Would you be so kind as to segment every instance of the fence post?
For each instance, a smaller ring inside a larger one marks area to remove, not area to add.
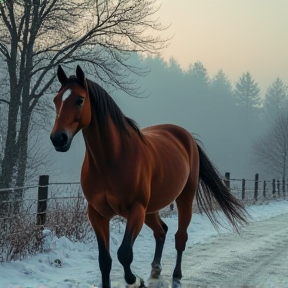
[[[225,175],[225,180],[226,178],[225,183],[228,189],[230,189],[230,172],[226,172]]]
[[[272,182],[272,194],[274,199],[276,197],[275,193],[276,195],[276,186],[275,179],[273,179]]]
[[[245,179],[242,179],[242,200],[246,199],[245,198]]]
[[[47,175],[43,175],[39,176],[38,198],[37,212],[37,216],[36,221],[37,225],[44,225],[46,221],[46,214],[47,204],[48,192],[49,176]]]
[[[283,197],[285,200],[286,189],[285,182],[285,178],[284,176],[282,181],[283,187]]]
[[[278,178],[277,182],[277,186],[278,198],[280,197],[280,181]]]
[[[257,172],[255,175],[254,193],[254,200],[257,201],[258,199],[258,187],[259,179],[259,175]]]
[[[263,185],[263,198],[266,198],[266,180],[264,180]]]

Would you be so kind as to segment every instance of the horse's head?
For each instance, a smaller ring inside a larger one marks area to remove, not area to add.
[[[71,76],[68,78],[60,65],[59,65],[57,73],[58,79],[62,86],[61,87],[58,93],[53,100],[56,108],[56,117],[54,126],[50,138],[56,150],[60,152],[65,152],[69,150],[73,138],[77,133],[80,130],[88,126],[91,119],[91,110],[87,85],[84,73],[78,65],[76,71],[76,76]]]

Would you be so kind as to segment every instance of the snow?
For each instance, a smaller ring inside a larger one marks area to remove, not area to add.
[[[99,286],[101,279],[98,263],[98,255],[97,244],[94,240],[89,243],[73,243],[64,237],[58,238],[53,235],[49,230],[44,230],[46,237],[45,248],[45,252],[32,256],[28,259],[0,264],[0,288],[63,288],[91,288]],[[150,272],[150,264],[152,260],[155,246],[153,236],[151,231],[148,227],[144,226],[135,242],[134,247],[134,260],[132,264],[132,271],[136,274],[145,279],[149,278]],[[191,247],[197,243],[203,244],[208,243],[220,235],[213,227],[205,215],[193,214],[193,218],[188,230],[189,238],[187,243],[187,247]],[[121,243],[125,227],[125,224],[119,223],[111,223],[111,255],[113,260],[113,264],[111,274],[112,287],[124,287],[123,270],[117,258],[117,249]],[[250,222],[262,221],[283,214],[288,214],[288,202],[284,200],[278,200],[259,205],[248,206],[247,210],[251,217]],[[172,270],[174,267],[176,252],[174,248],[174,237],[177,227],[177,216],[163,219],[169,228],[163,254],[163,260],[166,264],[171,262],[171,271],[162,271],[167,275],[172,275]],[[233,233],[232,229],[228,231],[221,227],[219,230],[220,233]],[[185,250],[183,258],[188,253],[188,249]]]

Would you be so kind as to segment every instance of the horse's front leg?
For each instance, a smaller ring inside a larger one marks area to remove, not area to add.
[[[129,215],[127,219],[127,223],[125,232],[123,240],[118,250],[118,258],[124,269],[124,277],[126,282],[130,285],[136,283],[136,276],[132,272],[130,266],[133,260],[133,252],[132,248],[135,240],[139,233],[143,225],[145,217],[145,210],[144,206],[140,203],[135,203],[131,208]]]
[[[87,210],[89,219],[94,230],[96,234],[98,244],[99,256],[99,265],[102,276],[102,288],[111,288],[110,276],[112,261],[109,250],[109,223],[110,219],[107,219],[102,216],[89,204]]]

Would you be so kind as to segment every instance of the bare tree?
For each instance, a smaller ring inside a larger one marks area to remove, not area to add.
[[[122,89],[131,94],[135,92],[127,76],[133,73],[138,74],[142,71],[128,64],[127,60],[131,52],[143,52],[156,53],[167,45],[167,39],[161,39],[159,34],[164,28],[155,17],[160,6],[153,0],[47,0],[5,0],[0,2],[0,54],[8,74],[9,93],[8,98],[0,97],[0,103],[8,104],[7,123],[7,134],[5,138],[5,147],[0,178],[0,188],[15,185],[19,186],[23,185],[26,173],[29,129],[32,114],[40,99],[44,94],[49,93],[55,78],[55,68],[60,63],[65,65],[76,61],[81,63],[98,77],[102,82],[112,84],[115,88]],[[15,184],[11,179],[15,168],[17,172]]]
[[[253,151],[256,159],[259,163],[263,164],[266,171],[267,172],[275,176],[281,175],[282,179],[287,179],[288,157],[288,117],[287,113],[281,115],[276,119],[266,135],[263,136],[256,141],[254,145]]]
[[[40,99],[39,103],[34,109],[33,115],[31,117],[28,134],[28,149],[26,165],[26,169],[25,182],[29,181],[29,185],[33,183],[38,182],[38,176],[37,178],[34,176],[47,172],[47,167],[51,166],[53,162],[49,154],[49,149],[46,148],[50,144],[45,136],[47,135],[47,131],[51,126],[52,119],[51,118],[51,113],[52,105],[49,105],[47,99],[43,97],[43,99]],[[48,105],[45,108],[44,105]]]

